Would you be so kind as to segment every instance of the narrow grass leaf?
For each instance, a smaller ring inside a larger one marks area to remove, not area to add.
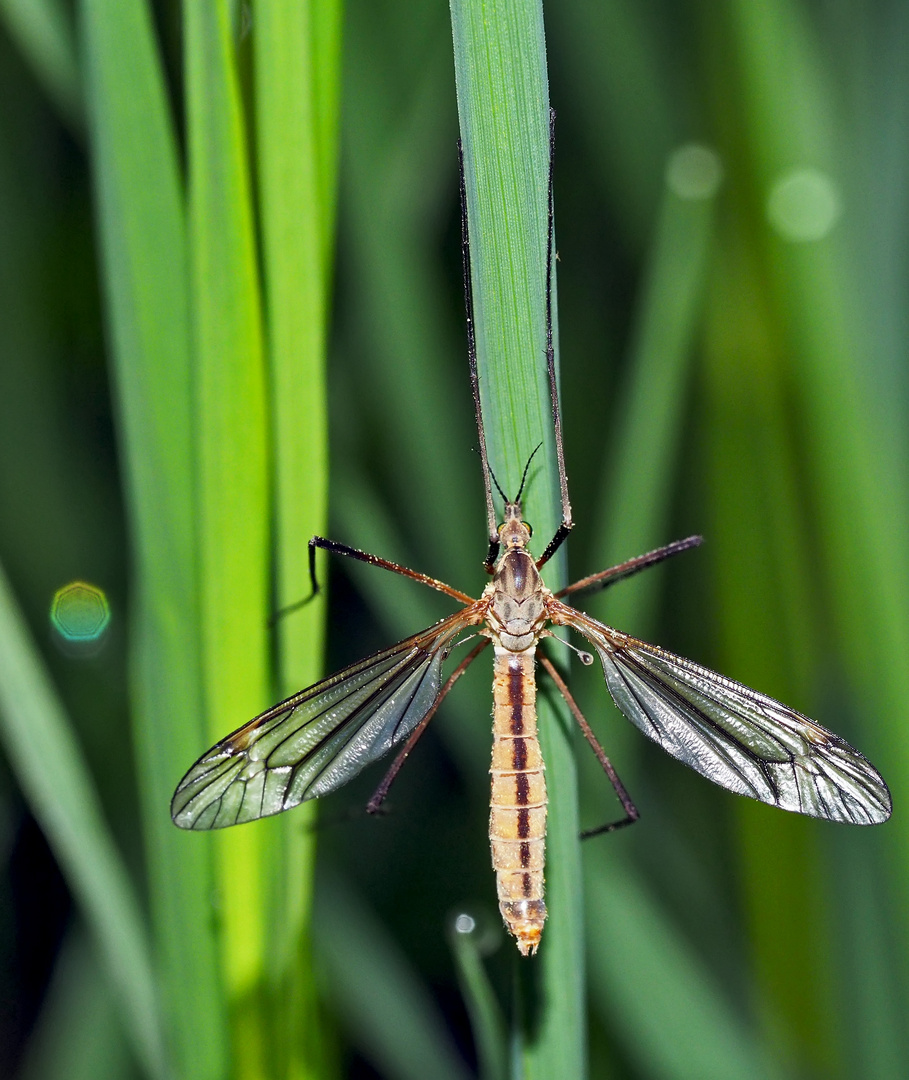
[[[786,1075],[766,1054],[757,1038],[731,1009],[727,997],[696,958],[645,887],[614,850],[608,864],[590,861],[587,868],[588,911],[597,913],[590,926],[590,966],[593,995],[600,1000],[602,1010],[615,1018],[625,1049],[641,1074],[657,1080],[776,1080]]]
[[[213,741],[266,707],[271,696],[266,628],[270,611],[269,589],[271,562],[265,369],[247,151],[230,17],[232,4],[220,0],[210,4],[186,4],[185,19],[190,260],[194,309],[195,401],[198,442],[199,557],[204,686],[209,741]],[[267,1063],[267,1038],[257,989],[267,977],[266,878],[269,845],[281,845],[279,821],[202,838],[216,848],[219,867],[224,971],[233,1010],[232,1026],[235,1072],[238,1077],[260,1076]]]
[[[767,332],[753,261],[743,240],[729,236],[716,275],[704,363],[706,476],[713,497],[710,531],[723,540],[712,554],[720,585],[717,616],[724,646],[723,670],[810,713],[811,636],[821,629],[811,622],[812,546],[799,504],[795,450],[782,422],[786,375],[778,358],[785,353],[783,342]],[[746,904],[754,943],[753,959],[758,980],[781,1015],[791,1019],[790,1035],[820,1068],[830,1068],[837,1032],[832,1025],[828,947],[830,929],[817,847],[819,825],[737,801],[741,871],[747,883]]]
[[[508,1075],[506,1030],[503,1016],[494,991],[484,968],[481,949],[482,931],[478,931],[472,920],[466,925],[461,926],[461,920],[468,918],[462,914],[451,931],[451,944],[463,997],[468,1011],[477,1052],[481,1080],[506,1080]]]
[[[711,249],[715,200],[723,170],[715,150],[689,143],[674,151],[666,163],[664,192],[636,315],[625,384],[614,412],[616,424],[609,438],[604,480],[593,549],[601,552],[609,565],[674,539],[666,534],[683,427],[686,393],[694,351],[693,344],[703,316],[706,275]],[[607,614],[609,624],[641,634],[650,620],[659,578],[652,572],[590,601],[592,610]]]
[[[148,938],[135,892],[104,818],[95,788],[69,721],[34,646],[6,578],[0,568],[0,722],[4,749],[19,783],[96,940],[109,975],[118,992],[125,1022],[138,1059],[149,1077],[164,1078],[167,1072]]]
[[[325,531],[327,512],[327,412],[325,363],[331,243],[337,150],[338,33],[326,33],[335,55],[319,56],[314,21],[338,24],[340,8],[335,2],[284,10],[264,3],[256,24],[256,94],[259,180],[273,431],[277,544],[277,607],[293,604],[310,591],[307,544],[309,536]],[[315,680],[320,670],[322,607],[316,604],[282,625],[282,694]],[[333,118],[334,140],[328,140],[323,130]]]
[[[70,15],[62,0],[0,0],[0,16],[5,22],[9,32],[53,103],[72,131],[80,132],[84,123],[81,80],[77,59],[76,39]]]
[[[731,55],[736,57],[742,88],[742,109],[750,130],[751,165],[758,184],[762,266],[775,320],[785,329],[802,427],[805,480],[818,516],[809,540],[816,570],[830,596],[824,630],[837,645],[835,668],[849,684],[834,696],[855,718],[852,731],[844,732],[873,758],[896,791],[907,784],[907,742],[902,717],[909,689],[904,658],[909,648],[909,623],[904,598],[909,590],[909,501],[903,433],[894,427],[894,411],[867,361],[861,330],[866,321],[857,316],[850,250],[833,214],[819,233],[793,232],[779,212],[779,197],[796,166],[810,177],[811,208],[817,208],[816,192],[825,191],[828,205],[842,201],[840,147],[849,146],[841,114],[833,109],[835,66],[825,63],[821,36],[801,6],[778,0],[757,10],[746,3],[733,4]],[[896,814],[880,840],[889,847],[887,862],[898,888],[896,907],[904,908],[909,891],[909,831],[905,817]],[[904,980],[909,963],[904,944],[890,956]],[[783,70],[778,63],[781,47],[789,57]],[[819,997],[813,1011],[822,1013],[826,1003]]]
[[[452,0],[456,79],[467,191],[480,388],[490,463],[505,491],[516,492],[529,455],[540,442],[544,446],[526,489],[525,512],[545,546],[561,520],[554,438],[546,365],[546,282],[549,155],[549,102],[542,6],[534,0],[510,4]],[[570,733],[563,710],[556,715],[540,697],[541,741],[546,761],[549,798],[547,900],[550,914],[541,950],[541,1011],[536,1028],[526,1039],[524,1052],[528,1076],[586,1075],[583,932],[576,781]],[[564,551],[547,568],[549,584],[557,588],[565,579]],[[553,316],[555,325],[555,285],[553,281]]]
[[[128,0],[112,6],[100,0],[85,0],[81,8],[89,130],[102,261],[102,284],[113,363],[115,399],[135,562],[131,641],[134,720],[161,998],[175,1070],[188,1080],[211,1080],[224,1074],[228,1041],[211,903],[214,885],[212,848],[178,832],[169,820],[168,803],[181,772],[207,744],[202,694],[197,572],[195,543],[194,430],[188,264],[183,190],[172,119],[169,115],[161,64],[146,3]]]
[[[330,988],[329,992],[356,1045],[388,1080],[466,1080],[469,1074],[430,995],[380,923],[337,878],[328,873],[321,874],[315,900],[316,948]]]
[[[279,610],[310,594],[307,538],[326,533],[328,485],[326,350],[336,175],[339,82],[340,5],[332,0],[322,0],[312,5],[287,6],[256,4],[255,92],[264,285],[271,399],[276,543],[276,599]],[[315,1067],[320,1039],[308,936],[315,843],[312,827],[316,804],[308,803],[307,810],[281,819],[284,844],[271,850],[279,859],[266,875],[274,884],[269,924],[273,1023],[278,1034],[272,1048],[287,1058],[276,1066],[281,1073],[298,1076]],[[322,673],[324,602],[316,601],[279,623],[279,697],[315,682]]]

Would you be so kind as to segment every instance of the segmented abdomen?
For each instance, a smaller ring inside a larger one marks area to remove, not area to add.
[[[520,653],[511,653],[496,644],[493,691],[494,696],[490,826],[489,832],[501,914],[509,931],[516,937],[520,953],[527,955],[536,951],[547,913],[543,899],[544,881],[544,862],[547,802],[543,764],[537,733],[535,699],[534,646]]]

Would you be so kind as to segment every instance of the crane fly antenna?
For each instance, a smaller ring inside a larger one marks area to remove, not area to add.
[[[527,479],[529,468],[535,454],[539,451],[543,444],[540,442],[531,453],[525,466],[520,486],[517,494],[514,500],[515,503],[520,503],[523,490]]]
[[[500,546],[499,536],[490,480],[491,474],[488,458],[480,395],[473,305],[468,213],[463,150],[462,141],[458,139],[459,185],[461,213],[461,235],[462,261],[468,347],[468,361],[472,394],[474,400],[479,442],[479,451],[483,472],[487,514],[489,547],[483,567],[489,575],[493,573]],[[497,481],[495,486],[501,491]]]
[[[555,139],[555,110],[550,107],[549,149],[548,208],[546,269],[546,351],[560,490],[562,520],[556,532],[536,564],[539,569],[553,556],[567,537],[573,526],[567,481],[556,375],[553,336],[553,277],[554,231],[553,186]]]
[[[517,494],[514,500],[510,500],[499,483],[492,468],[486,462],[486,470],[496,489],[502,498],[504,503],[520,503],[522,494],[527,478],[529,468],[533,458],[537,452],[543,445],[541,441],[532,452],[525,466],[520,486]]]
[[[508,498],[500,485],[493,471],[487,461],[486,468],[491,479],[497,490],[505,503],[509,502]]]

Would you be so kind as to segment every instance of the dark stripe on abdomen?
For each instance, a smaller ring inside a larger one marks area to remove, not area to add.
[[[523,700],[523,686],[524,676],[521,667],[517,664],[510,664],[508,675],[508,687],[511,709],[511,735],[520,736],[524,733]]]

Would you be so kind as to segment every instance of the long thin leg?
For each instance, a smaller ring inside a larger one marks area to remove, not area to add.
[[[555,365],[553,334],[553,306],[552,302],[553,286],[554,227],[553,187],[555,140],[555,111],[550,108],[550,152],[548,186],[547,252],[546,263],[546,351],[560,488],[562,520],[557,530],[536,565],[539,569],[553,556],[567,537],[573,525],[564,457],[564,452]]]
[[[411,734],[367,804],[367,813],[372,814],[379,813],[382,805],[395,778],[440,705],[453,686],[472,662],[489,644],[489,638],[484,638],[464,659],[452,673],[442,688],[436,701]]]
[[[600,572],[581,579],[557,592],[555,598],[561,598],[572,593],[588,589],[603,589],[619,580],[632,576],[640,571],[677,554],[698,546],[703,543],[703,537],[695,535],[669,544]]]
[[[317,548],[348,557],[406,576],[445,594],[465,604],[475,603],[473,598],[436,579],[377,556],[319,536],[313,536],[309,542],[309,565],[313,596],[318,593],[319,587],[316,575],[315,552]]]
[[[471,387],[474,400],[479,441],[479,450],[484,480],[488,525],[489,547],[484,567],[489,574],[493,573],[500,546],[495,509],[493,501],[479,387],[472,290],[472,274],[470,260],[469,230],[465,175],[462,144],[459,139],[458,147],[461,218],[462,259],[468,345],[468,356]]]
[[[550,676],[565,700],[613,787],[626,815],[623,819],[581,833],[581,839],[586,839],[593,836],[614,831],[631,824],[639,819],[639,812],[627,792],[605,752],[599,743],[561,676],[548,658],[541,652],[539,656],[541,663]]]

